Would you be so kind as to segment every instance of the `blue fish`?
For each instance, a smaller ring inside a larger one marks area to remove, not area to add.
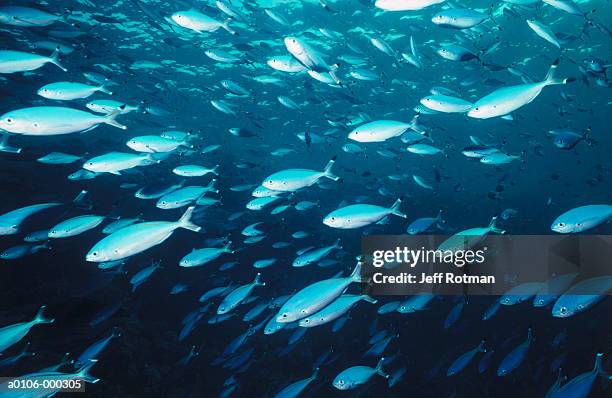
[[[506,356],[502,361],[497,370],[497,375],[501,377],[506,376],[512,372],[521,365],[526,357],[532,341],[532,329],[529,327],[527,339],[509,353]]]

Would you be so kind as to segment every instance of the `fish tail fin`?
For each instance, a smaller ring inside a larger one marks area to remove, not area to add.
[[[313,373],[310,378],[310,379],[315,380],[318,376],[319,371],[319,367],[317,367],[313,372]]]
[[[359,261],[352,272],[350,276],[354,282],[360,282],[362,281],[361,272],[361,262]]]
[[[51,318],[45,318],[44,314],[45,308],[46,310],[46,305],[42,305],[44,306],[41,306],[34,319],[33,318],[33,322],[40,324],[47,323],[53,323],[55,319]]]
[[[527,340],[530,341],[534,340],[533,339],[533,334],[531,326],[528,330]]]
[[[88,191],[86,190],[81,190],[73,200],[72,202],[75,204],[77,204],[83,201],[88,193]]]
[[[211,170],[212,173],[216,175],[218,175],[218,172],[217,171],[220,165],[218,164],[216,164]]]
[[[229,33],[233,35],[238,36],[238,33],[229,26],[229,22],[233,19],[229,18],[225,20],[221,26],[225,30]]]
[[[437,222],[437,223],[444,224],[447,222],[443,219],[443,211],[444,210],[440,209],[436,218]]]
[[[559,63],[559,57],[553,63],[550,68],[547,74],[543,83],[546,85],[560,85],[569,83],[575,81],[575,78],[559,78],[555,77],[556,71],[558,67]]]
[[[233,241],[229,240],[228,241],[224,247],[223,248],[224,251],[228,253],[235,253],[235,251],[231,249],[232,242]]]
[[[207,191],[214,192],[214,193],[218,193],[219,192],[218,189],[214,188],[214,185],[216,182],[217,181],[216,178],[214,180],[213,178],[205,188],[207,188]]]
[[[407,218],[407,215],[399,211],[399,208],[402,202],[402,198],[398,198],[395,202],[390,209],[391,210],[391,214],[404,218]]]
[[[63,66],[59,60],[60,51],[60,47],[58,45],[56,48],[49,58],[50,58],[50,62],[52,63],[61,69],[65,72],[66,72],[69,70]]]
[[[165,160],[171,156],[171,153],[169,152],[167,153],[154,153],[148,154],[148,158],[150,159],[152,163],[156,164],[161,163],[161,161]]]
[[[89,370],[97,363],[97,359],[91,359],[77,371],[76,375],[75,373],[76,378],[81,379],[87,382],[91,383],[95,383],[99,381],[100,379],[93,376],[89,374]]]
[[[196,225],[190,221],[195,207],[191,205],[185,212],[181,217],[178,222],[179,223],[181,228],[184,228],[195,232],[199,232],[201,229],[201,227]]]
[[[15,153],[17,154],[22,152],[22,148],[11,147],[8,142],[9,138],[9,134],[7,134],[0,132],[0,152]]]
[[[336,72],[338,69],[338,64],[333,64],[335,65],[332,65],[328,73],[329,73],[330,77],[333,79],[336,84],[342,86],[342,82],[340,80],[337,76]]]
[[[118,337],[120,337],[122,333],[121,334],[121,329],[119,327],[115,326],[112,330],[111,335],[113,338]]]
[[[390,377],[390,375],[384,372],[382,366],[385,359],[386,358],[382,357],[381,358],[377,364],[376,368],[375,369],[376,373],[377,373],[387,379],[391,378]]]
[[[125,109],[125,104],[119,108],[119,109],[112,112],[103,117],[103,123],[107,124],[120,129],[124,130],[128,129],[126,128],[128,127],[120,123],[115,120],[118,115]]]
[[[341,243],[341,239],[339,237],[334,244],[334,247],[337,249],[342,249]]]
[[[368,295],[362,295],[362,300],[363,300],[367,302],[372,304],[376,304],[378,301],[378,300]]]
[[[493,232],[501,234],[505,234],[507,232],[504,230],[500,229],[496,227],[497,219],[498,219],[497,216],[492,217],[492,218],[488,227],[491,232]]]
[[[501,30],[502,30],[502,28],[500,24],[495,20],[494,15],[495,9],[495,5],[494,3],[490,6],[488,14],[489,18],[495,25],[496,29]]]
[[[612,380],[612,376],[607,373],[603,368],[602,366],[603,356],[604,355],[602,352],[598,352],[596,355],[593,371],[597,373],[597,374],[609,379]]]
[[[485,340],[481,340],[481,341],[478,346],[477,349],[480,352],[487,352],[486,348],[484,348]]]
[[[265,286],[266,284],[265,282],[261,281],[261,273],[257,273],[253,282],[254,285],[257,286]]]
[[[111,91],[107,88],[107,84],[104,84],[98,87],[98,91],[105,93],[109,95],[113,95],[113,92]]]
[[[335,162],[337,156],[333,156],[327,164],[324,169],[323,173],[325,177],[330,179],[334,181],[337,181],[341,178],[332,173],[332,168]]]

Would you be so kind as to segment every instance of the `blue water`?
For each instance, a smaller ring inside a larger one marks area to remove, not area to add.
[[[445,234],[487,225],[492,217],[511,207],[519,213],[500,224],[509,234],[549,234],[552,221],[566,210],[586,204],[612,203],[609,118],[611,96],[607,74],[588,69],[585,59],[596,58],[605,65],[611,62],[611,37],[603,26],[610,23],[611,9],[607,1],[578,2],[580,10],[596,10],[585,19],[540,3],[534,8],[495,3],[494,18],[466,31],[434,26],[430,17],[448,6],[439,4],[418,11],[382,12],[370,1],[337,0],[322,8],[319,2],[231,1],[246,20],[228,19],[235,36],[220,28],[213,32],[196,33],[167,20],[173,13],[193,7],[221,22],[228,18],[212,1],[80,1],[58,0],[47,3],[29,4],[63,17],[48,27],[0,25],[0,48],[49,55],[41,40],[72,47],[73,52],[59,56],[68,73],[50,64],[31,72],[0,75],[0,114],[32,106],[64,106],[87,111],[85,104],[94,99],[115,99],[141,108],[116,119],[129,128],[125,131],[103,124],[89,132],[52,136],[10,135],[9,144],[23,150],[18,154],[0,152],[1,214],[29,204],[56,201],[68,203],[83,189],[93,209],[66,206],[28,218],[17,234],[0,238],[1,251],[20,244],[27,233],[48,228],[70,217],[90,213],[117,218],[141,215],[144,220],[177,220],[185,209],[161,210],[151,201],[133,197],[138,188],[153,182],[180,183],[172,169],[182,164],[219,165],[217,184],[219,205],[197,209],[193,221],[205,230],[199,233],[179,229],[165,242],[127,260],[123,273],[102,270],[84,260],[87,252],[104,237],[100,227],[73,237],[51,241],[51,249],[0,263],[0,327],[31,319],[42,304],[55,323],[37,326],[0,358],[18,354],[28,341],[36,354],[0,370],[0,376],[20,376],[58,363],[66,352],[75,360],[88,346],[119,328],[123,336],[112,340],[90,372],[101,380],[86,386],[88,397],[205,397],[218,396],[271,397],[284,386],[309,376],[317,359],[330,348],[333,352],[303,396],[428,397],[543,397],[558,376],[550,365],[561,355],[563,374],[569,378],[591,370],[596,352],[604,352],[604,369],[610,369],[612,301],[605,300],[588,311],[566,319],[552,318],[549,309],[534,308],[528,303],[502,309],[489,321],[480,318],[496,297],[469,297],[457,324],[445,330],[442,323],[458,298],[441,296],[419,313],[376,315],[379,305],[404,298],[378,297],[379,304],[358,303],[342,330],[333,333],[330,324],[314,328],[288,350],[288,342],[296,327],[267,336],[259,329],[231,356],[215,362],[233,339],[277,312],[270,308],[251,323],[241,318],[254,306],[353,268],[363,234],[403,234],[412,220],[444,212]],[[572,84],[544,88],[534,101],[511,113],[514,120],[469,118],[464,114],[420,114],[419,122],[444,153],[427,157],[409,153],[399,137],[376,143],[351,142],[346,135],[359,124],[380,119],[410,121],[420,100],[434,87],[445,87],[471,103],[502,86],[524,83],[507,68],[520,69],[534,81],[541,81],[556,58],[561,60],[556,76],[577,78]],[[191,131],[193,148],[184,148],[157,164],[135,168],[120,176],[104,173],[91,180],[73,181],[66,177],[81,168],[82,161],[111,151],[132,152],[125,144],[132,137],[158,134],[170,130]],[[239,193],[229,188],[244,184],[259,185],[270,174],[290,167],[321,170],[334,155],[339,183],[325,179],[256,211],[246,210],[252,188]],[[208,325],[220,301],[217,296],[189,336],[179,342],[182,318],[200,307],[199,296],[213,287],[248,284],[259,270],[266,285],[252,291],[257,301],[237,307],[234,316],[219,324]],[[339,372],[352,365],[375,366],[378,358],[364,358],[370,336],[381,330],[400,335],[385,350],[387,373],[406,367],[405,377],[391,389],[382,377],[375,376],[363,388],[340,392],[330,384]],[[337,62],[340,87],[319,82],[304,72],[293,74],[276,71],[265,63],[270,56],[289,55],[282,39],[289,35],[301,37],[321,54],[330,66]],[[400,196],[407,219],[391,216],[386,224],[344,230],[329,228],[320,221],[337,207],[359,202],[389,207]],[[112,97],[99,92],[86,99],[55,101],[36,95],[42,85],[59,81],[89,83],[82,73],[95,72],[111,80]],[[235,251],[199,268],[179,268],[178,261],[193,249],[206,247],[208,239],[228,237]],[[508,164],[485,165],[460,153],[472,136],[519,158]],[[327,256],[339,262],[328,267],[291,268],[298,249],[330,245],[339,237],[343,247]],[[494,352],[490,367],[480,375],[477,369],[482,353],[456,377],[445,376],[453,359],[484,341]],[[524,340],[530,326],[535,337],[525,361],[511,375],[501,378],[494,373],[505,355]],[[443,42],[461,44],[482,58],[464,62],[445,61],[435,51]],[[556,33],[570,36],[560,50],[530,30],[524,20],[536,16]],[[548,130],[566,129],[589,135],[570,150],[557,149]],[[53,150],[84,157],[70,165],[44,165],[35,160]],[[158,259],[162,266],[134,293],[129,278]],[[266,237],[259,243],[245,244],[242,229],[259,221]],[[249,91],[247,99],[230,96],[219,84],[227,78]],[[421,55],[422,68],[413,67],[400,56],[409,52],[411,35]],[[234,63],[216,62],[203,53],[207,50],[230,52],[241,59]],[[117,312],[93,328],[88,324],[100,310],[120,303]],[[229,359],[254,349],[239,371],[224,368]],[[383,38],[396,53],[391,56],[374,47],[365,35]],[[610,388],[602,379],[595,381],[591,397],[609,396]],[[356,80],[348,73],[363,68],[375,73],[373,81]],[[460,5],[489,13],[490,1],[471,1]],[[230,104],[236,115],[219,112],[209,101],[222,100]],[[228,133],[233,126],[251,130],[257,136],[245,139]],[[195,345],[200,353],[183,368],[176,365]],[[269,258],[278,258],[270,268],[254,270],[253,262]],[[361,66],[337,60],[346,53],[366,60]],[[300,110],[288,109],[276,97],[285,95],[299,104]],[[311,210],[297,211],[294,204],[306,200],[318,203]],[[341,148],[349,142],[360,146],[364,152],[352,155]],[[213,176],[191,178],[187,184],[206,186]],[[188,291],[170,296],[170,289],[177,283],[186,283]],[[264,7],[290,22],[286,27],[265,13]],[[425,189],[414,182],[412,175],[422,176],[433,189]],[[156,68],[133,68],[136,61],[153,61]],[[277,77],[279,84],[257,82],[255,76]],[[312,234],[304,239],[293,239],[290,234],[302,230]],[[568,335],[559,347],[550,344],[561,332]],[[272,156],[279,147],[293,150],[288,156]],[[609,222],[593,231],[602,234],[612,233]],[[280,204],[291,207],[276,216],[269,213]],[[287,248],[273,249],[274,242],[290,242]],[[235,267],[222,272],[219,267],[235,260]],[[220,145],[218,150],[201,154],[209,145]],[[307,131],[312,143],[297,137]],[[380,150],[392,151],[393,157],[381,156]],[[498,41],[501,46],[485,54]],[[246,214],[230,221],[238,211]]]

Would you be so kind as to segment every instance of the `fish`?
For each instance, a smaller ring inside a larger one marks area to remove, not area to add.
[[[85,259],[90,262],[103,262],[123,259],[142,252],[162,243],[172,235],[175,230],[181,228],[196,232],[200,232],[201,228],[190,221],[195,207],[189,207],[177,222],[162,221],[153,221],[137,223],[121,229],[107,236],[94,245],[86,255]]]
[[[417,11],[438,4],[442,3],[446,0],[375,0],[374,6],[381,9],[385,11]]]
[[[86,349],[83,352],[77,359],[75,366],[79,367],[83,366],[93,360],[97,359],[97,358],[110,342],[113,339],[121,336],[121,332],[119,328],[115,327],[112,331],[109,336],[95,342]]]
[[[353,366],[344,370],[337,375],[332,382],[332,384],[336,389],[344,391],[357,388],[366,383],[375,375],[379,375],[387,379],[391,378],[389,374],[385,373],[382,366],[385,359],[383,356],[379,361],[375,368],[373,368],[366,366]]]
[[[593,385],[599,375],[605,379],[609,379],[611,377],[602,369],[602,362],[604,354],[600,352],[596,354],[594,366],[592,370],[581,374],[568,381],[561,386],[557,386],[557,388],[553,389],[549,396],[551,398],[564,398],[573,397],[586,398],[592,390]]]
[[[510,289],[499,298],[499,303],[506,306],[516,305],[529,300],[535,296],[541,291],[545,288],[545,284],[541,282],[528,282],[514,286]]]
[[[550,227],[551,231],[563,234],[578,233],[586,231],[608,222],[612,219],[612,205],[599,204],[597,205],[586,205],[577,207],[569,210],[563,213],[554,220]]]
[[[485,341],[484,340],[480,342],[478,346],[471,350],[464,353],[454,360],[452,364],[449,367],[446,374],[448,376],[453,376],[459,373],[471,363],[473,359],[478,353],[487,351],[484,348]]]
[[[141,105],[135,106],[119,101],[107,99],[98,99],[88,102],[85,106],[93,112],[107,114],[126,114],[132,112],[141,110]]]
[[[20,51],[6,50],[0,50],[0,74],[9,74],[32,71],[40,68],[49,63],[56,66],[65,72],[69,71],[60,63],[59,58],[60,52],[58,48],[49,56],[44,56]]]
[[[323,220],[324,224],[332,228],[349,229],[361,228],[368,225],[379,222],[386,217],[390,215],[394,215],[403,218],[408,218],[405,214],[399,211],[402,200],[398,198],[393,205],[389,208],[382,207],[377,205],[365,204],[355,204],[340,208],[329,213]]]
[[[93,229],[102,223],[107,218],[103,216],[91,215],[83,215],[75,217],[62,221],[49,229],[48,236],[50,239],[54,239],[70,237],[78,235]]]
[[[0,259],[5,260],[13,260],[20,259],[26,256],[38,253],[41,249],[51,249],[50,243],[46,242],[41,243],[43,244],[22,244],[15,246],[6,249],[0,253]]]
[[[74,155],[58,152],[52,152],[38,158],[37,161],[44,164],[70,164],[82,159],[82,157]]]
[[[566,78],[560,79],[555,76],[555,72],[559,64],[558,58],[552,64],[544,80],[539,82],[503,87],[498,89],[476,101],[468,111],[467,116],[472,118],[483,119],[505,116],[530,103],[538,97],[544,87],[555,85],[563,85],[576,80],[572,78]]]
[[[324,279],[307,286],[293,295],[283,304],[275,318],[276,322],[283,323],[293,322],[299,320],[315,313],[322,309],[339,297],[346,288],[352,283],[361,281],[361,264],[358,263],[349,277]]]
[[[35,397],[44,396],[52,396],[63,390],[62,385],[73,384],[76,386],[83,382],[92,383],[97,383],[99,379],[89,374],[89,370],[98,362],[94,361],[90,361],[90,362],[78,369],[72,373],[65,373],[54,370],[43,370],[38,372],[30,373],[20,376],[20,380],[27,384],[34,384],[43,380],[54,380],[61,383],[59,385],[55,384],[48,384],[50,387],[37,389],[36,394],[28,394],[25,396],[31,396]],[[0,386],[1,389],[8,391],[11,381],[5,381]]]
[[[462,113],[466,112],[472,108],[473,104],[460,98],[450,96],[446,95],[437,94],[435,95],[430,95],[425,97],[420,100],[420,103],[430,109],[434,110],[438,112],[449,113]]]
[[[533,307],[543,307],[547,306],[558,299],[558,297],[564,293],[572,284],[579,274],[577,273],[568,273],[554,276],[545,282],[541,290],[537,292],[533,299]]]
[[[23,339],[30,331],[35,326],[43,324],[50,324],[54,322],[54,318],[45,318],[44,313],[46,306],[41,306],[34,318],[31,321],[18,323],[6,326],[0,328],[0,354]]]
[[[312,382],[317,379],[319,370],[319,368],[316,368],[311,376],[307,378],[294,382],[288,385],[275,394],[273,398],[295,398],[299,396],[303,391],[305,391]]]
[[[119,152],[109,152],[109,153],[91,158],[85,161],[82,167],[86,170],[97,173],[108,173],[116,175],[121,175],[121,172],[139,166],[145,166],[158,163],[160,156],[157,157],[150,154],[139,154]]]
[[[154,261],[152,264],[142,269],[132,276],[129,281],[132,286],[132,292],[134,292],[145,282],[151,277],[153,273],[161,267],[161,261]]]
[[[36,93],[41,96],[48,99],[64,101],[87,98],[97,92],[100,92],[112,95],[112,92],[108,90],[105,86],[93,86],[81,83],[71,82],[57,82],[48,84],[40,88]]]
[[[409,123],[393,120],[378,120],[366,123],[355,128],[349,133],[348,138],[355,141],[364,143],[375,142],[383,142],[391,138],[400,136],[408,130],[411,129],[416,129],[415,119]]]
[[[587,310],[605,298],[608,293],[612,290],[612,277],[608,276],[601,276],[586,279],[579,282],[572,286],[562,294],[559,297],[555,302],[551,311],[553,317],[560,318],[565,318],[570,317]]]
[[[0,128],[10,133],[15,134],[38,136],[50,136],[84,132],[90,131],[102,124],[106,124],[124,130],[128,128],[115,120],[118,113],[113,113],[103,116],[98,116],[87,112],[72,108],[51,106],[40,106],[20,109],[8,112],[0,116]]]
[[[299,322],[299,326],[306,328],[314,327],[331,322],[341,317],[360,301],[365,301],[375,305],[378,301],[367,295],[342,295],[321,310],[300,320]]]
[[[397,312],[403,314],[412,313],[426,309],[428,304],[435,298],[435,295],[427,293],[422,294],[414,295],[399,303],[396,309]]]
[[[540,37],[546,41],[552,44],[558,48],[561,48],[561,45],[558,40],[556,36],[549,27],[542,22],[536,19],[527,19],[526,22],[531,29]]]
[[[146,136],[142,136],[134,137],[125,143],[131,149],[138,152],[151,153],[159,153],[172,152],[181,147],[190,148],[194,147],[186,140],[179,140],[153,135],[148,135]]]
[[[466,229],[455,234],[448,238],[439,245],[437,250],[454,250],[452,251],[461,250],[467,250],[480,244],[486,237],[490,233],[504,234],[507,232],[497,227],[497,217],[493,217],[487,227],[481,227]]]
[[[318,73],[328,73],[335,83],[338,85],[339,81],[335,74],[335,70],[337,69],[337,65],[329,66],[320,53],[304,40],[301,38],[293,36],[288,36],[283,39],[287,51],[305,67],[308,71]]]
[[[434,15],[431,19],[432,23],[440,27],[460,30],[472,28],[480,24],[489,18],[489,15],[471,9],[463,8],[452,8],[450,9],[444,10]]]
[[[233,242],[227,242],[226,246],[219,248],[209,248],[195,249],[191,252],[183,257],[179,262],[179,266],[184,267],[195,267],[200,266],[213,261],[218,258],[224,253],[235,253],[230,247]]]
[[[37,8],[21,6],[8,5],[8,6],[0,6],[0,23],[13,26],[26,27],[44,27],[49,26],[62,19],[60,16],[51,13]]]
[[[254,288],[260,286],[266,286],[265,282],[261,282],[261,273],[257,273],[254,279],[251,283],[240,286],[231,291],[223,300],[219,305],[217,309],[217,314],[222,315],[227,313],[233,310],[245,300],[251,293]]]
[[[236,35],[238,33],[231,28],[230,28],[227,22],[221,22],[194,9],[176,12],[171,15],[170,20],[179,26],[197,33],[212,32],[222,28],[232,35]]]
[[[215,165],[214,167],[210,168],[198,165],[180,165],[182,166],[175,167],[172,171],[173,173],[182,177],[199,177],[204,176],[211,173],[218,176],[217,168],[218,170],[219,165]]]
[[[442,217],[443,213],[441,209],[436,217],[425,217],[414,220],[408,227],[406,232],[411,235],[415,235],[426,232],[433,228],[435,226],[440,224],[444,224]]]
[[[577,133],[567,130],[550,130],[549,134],[553,135],[553,142],[556,147],[563,150],[569,150],[574,148],[579,142],[583,140],[587,140],[587,134],[581,134]]]
[[[340,244],[340,239],[337,239],[335,243],[329,246],[318,248],[314,248],[300,254],[295,259],[292,264],[293,267],[302,267],[319,262],[322,259],[327,256],[335,249],[341,249],[342,247]]]
[[[526,357],[532,341],[533,340],[532,329],[529,327],[528,332],[527,339],[506,355],[498,367],[497,372],[498,377],[505,377],[511,373],[522,364]]]
[[[340,178],[332,173],[332,168],[335,162],[335,156],[327,164],[322,172],[308,169],[288,169],[277,172],[265,178],[261,186],[273,191],[290,192],[309,187],[316,183],[322,178],[327,178],[337,182]]]

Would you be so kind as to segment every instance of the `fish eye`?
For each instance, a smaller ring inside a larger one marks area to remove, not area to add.
[[[562,314],[567,312],[567,308],[565,307],[561,307],[560,309],[560,313],[562,313]]]
[[[310,321],[309,317],[308,319],[307,317],[304,321],[304,323],[308,324]]]
[[[339,380],[338,383],[340,385],[344,385],[345,383],[345,381],[343,380]]]
[[[475,111],[478,111],[479,109],[479,107],[474,108]]]
[[[559,222],[558,225],[558,227],[564,227],[565,225],[565,223],[561,222]]]
[[[92,251],[92,256],[96,257],[98,254],[97,250],[96,252],[95,250],[93,253]]]
[[[288,316],[288,314],[287,313],[283,313],[282,316],[282,318],[287,318]]]
[[[13,123],[13,119],[11,118],[6,118],[5,120],[7,124],[11,124]]]

